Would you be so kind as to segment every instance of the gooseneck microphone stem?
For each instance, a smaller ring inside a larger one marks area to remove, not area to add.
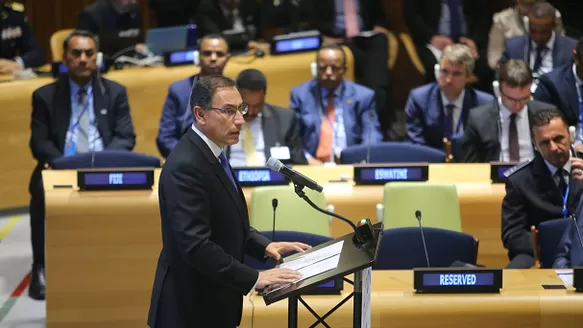
[[[320,208],[310,200],[303,190],[303,186],[294,183],[294,188],[297,195],[308,203],[311,207],[320,212],[324,214],[332,216],[341,220],[345,222],[351,226],[354,231],[356,238],[357,243],[361,245],[365,244],[366,240],[362,237],[357,228],[355,224],[351,221],[337,214]]]
[[[583,239],[581,235],[580,230],[578,226],[577,220],[577,216],[575,215],[570,216],[572,217],[573,225],[574,225],[581,248],[583,251]]]
[[[422,239],[422,243],[424,248],[424,253],[426,258],[427,266],[429,269],[431,267],[428,253],[427,246],[424,234],[424,230],[421,221],[421,213],[418,209],[415,214],[418,221],[419,226]]]
[[[272,232],[272,236],[271,240],[274,241],[275,241],[275,237],[276,219],[276,211],[278,204],[278,200],[277,198],[273,198],[272,201],[273,213]]]
[[[370,164],[371,144],[372,144],[372,134],[374,123],[374,112],[371,111],[369,115],[370,125],[368,131],[367,149],[366,162],[368,164]]]

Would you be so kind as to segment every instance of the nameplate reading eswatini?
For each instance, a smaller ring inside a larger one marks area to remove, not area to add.
[[[287,177],[282,174],[278,172],[273,171],[265,167],[242,167],[240,168],[233,168],[234,173],[236,178],[241,186],[244,187],[269,186],[270,185],[289,185],[290,181]]]
[[[153,173],[153,169],[135,170],[116,170],[100,169],[98,170],[80,170],[77,172],[78,176],[78,184],[79,190],[85,191],[92,190],[136,190],[151,189],[154,181]]]
[[[498,293],[502,285],[502,269],[464,268],[424,269],[414,269],[414,287],[417,293]]]
[[[423,163],[421,164],[394,164],[372,165],[354,165],[354,180],[357,185],[382,185],[388,182],[401,181],[428,181],[428,163]]]

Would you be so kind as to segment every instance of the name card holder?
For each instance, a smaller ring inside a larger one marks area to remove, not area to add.
[[[145,190],[152,189],[154,182],[154,169],[95,169],[87,170],[77,170],[78,185],[79,191],[108,190]]]
[[[575,288],[576,292],[583,292],[583,267],[577,267],[573,269],[573,287]]]
[[[417,293],[430,294],[455,293],[498,293],[502,287],[503,280],[502,269],[476,268],[418,268],[414,270],[414,288]]]
[[[413,163],[409,164],[405,163],[393,163],[391,164],[381,164],[377,165],[371,164],[360,164],[354,165],[353,177],[356,185],[383,185],[389,182],[396,182],[394,181],[406,182],[417,181],[428,181],[429,163]]]
[[[490,175],[492,183],[505,183],[507,179],[505,172],[506,172],[518,164],[520,164],[517,162],[491,162],[490,165]]]
[[[279,185],[289,185],[291,181],[289,178],[278,172],[273,171],[266,167],[240,167],[238,168],[233,168],[234,173],[237,180],[242,187],[274,186]]]

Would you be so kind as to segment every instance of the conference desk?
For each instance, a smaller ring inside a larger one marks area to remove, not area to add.
[[[53,82],[53,78],[37,78],[33,80],[5,82],[0,83],[0,148],[3,159],[0,163],[0,209],[28,206],[29,201],[28,188],[29,179],[35,164],[29,148],[32,93],[41,86]],[[118,71],[111,71],[104,76],[123,85],[127,88],[133,122],[137,138],[135,151],[152,155],[159,156],[155,141],[158,131],[159,121],[169,85],[174,82],[199,72],[199,68],[190,65],[176,67],[130,68]],[[281,56],[267,56],[263,58],[241,57],[233,57],[226,66],[225,75],[234,78],[244,69],[255,68],[264,72],[269,85],[266,101],[284,107],[289,107],[289,93],[291,88],[312,78],[309,65],[315,58],[315,51]],[[348,66],[345,78],[354,80],[353,56],[351,52],[346,48]]]

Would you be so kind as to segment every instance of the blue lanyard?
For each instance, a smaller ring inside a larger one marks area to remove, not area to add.
[[[455,131],[455,134],[457,134],[461,131],[460,130],[462,124],[463,118],[462,120],[463,108],[461,112],[460,111],[460,116],[458,122],[457,127]],[[452,120],[453,118],[453,112],[452,114]]]
[[[570,183],[567,187],[565,194],[566,195],[561,195],[563,199],[563,210],[562,208],[563,217],[567,218],[566,217],[568,216],[567,203],[569,193],[570,189]],[[563,179],[563,177],[560,178]]]
[[[80,121],[81,118],[88,109],[89,107],[89,101],[88,99],[84,107],[78,117],[76,122],[71,128],[71,132],[74,132],[78,125],[79,125]]]

